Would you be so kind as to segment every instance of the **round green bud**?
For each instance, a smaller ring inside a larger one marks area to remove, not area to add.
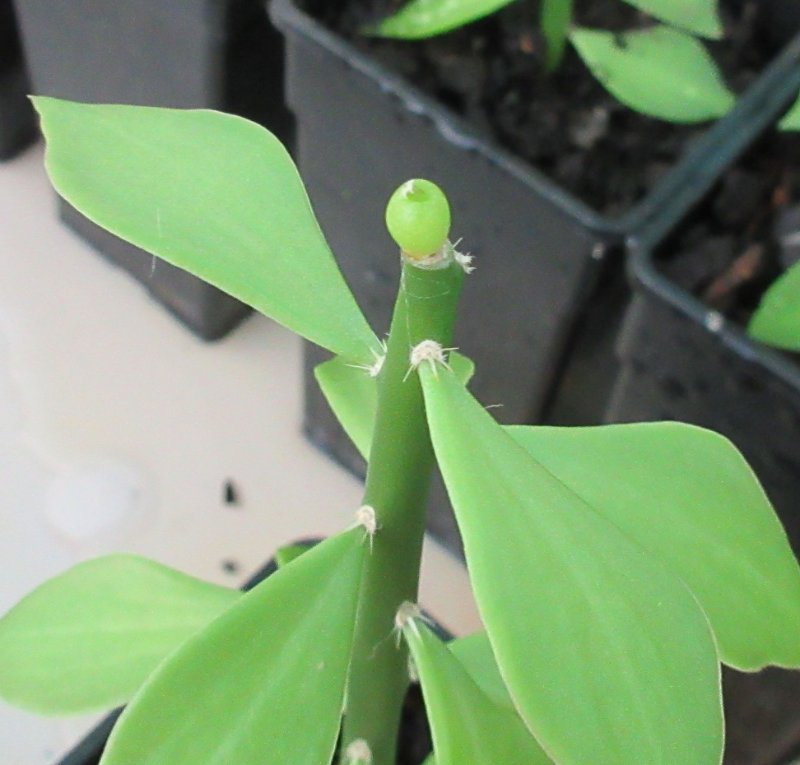
[[[404,253],[415,259],[423,259],[436,253],[447,241],[451,221],[449,204],[445,195],[437,185],[424,179],[414,179],[406,182],[395,191],[388,202],[386,210],[386,225],[392,237]]]

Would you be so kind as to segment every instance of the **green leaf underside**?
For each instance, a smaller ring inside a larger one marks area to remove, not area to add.
[[[277,549],[274,556],[276,565],[280,568],[284,567],[303,554],[310,549],[310,545],[306,544],[290,544]]]
[[[204,582],[144,558],[119,554],[84,562],[41,585],[0,619],[0,696],[8,702],[41,714],[72,714],[107,709],[127,701],[162,660],[184,642],[239,599],[242,593]]]
[[[368,34],[403,39],[424,39],[448,32],[490,15],[514,1],[512,0],[411,0],[395,14],[384,20],[374,27],[365,30]]]
[[[314,371],[318,383],[333,412],[364,459],[368,460],[377,408],[377,378],[370,376],[367,370],[353,365],[341,358],[334,358],[317,366]],[[465,384],[470,380],[474,372],[474,363],[468,358],[456,352],[450,352],[449,363],[455,374]]]
[[[361,570],[365,548],[363,529],[355,529],[324,541],[272,575],[160,665],[125,710],[110,739],[100,765],[197,765],[201,763],[233,763],[240,765],[318,765],[331,761],[339,729]]]
[[[73,206],[103,228],[174,265],[195,274],[315,343],[354,360],[368,360],[378,343],[340,273],[315,218],[295,165],[280,142],[264,128],[238,117],[207,110],[181,110],[115,105],[89,105],[38,97],[34,99],[47,141],[46,168],[57,191]]]
[[[505,429],[519,445],[595,510],[681,578],[694,593],[709,618],[723,661],[741,670],[756,670],[768,664],[800,667],[800,572],[784,531],[754,474],[736,448],[718,433],[682,423],[662,422],[577,428],[513,426]]]
[[[448,643],[449,650],[460,663],[479,687],[496,705],[510,709],[515,710],[514,705],[499,671],[488,637],[485,632],[477,632],[470,635],[456,639]]]
[[[792,131],[796,131],[800,130],[800,99],[798,99],[792,106],[779,123],[779,127],[781,130]]]
[[[608,91],[623,104],[646,115],[677,123],[696,123],[721,117],[733,107],[736,98],[725,85],[717,65],[700,42],[688,34],[665,26],[656,26],[649,29],[618,33],[587,29],[574,29],[569,36],[579,54],[593,74]]]
[[[757,340],[785,350],[800,351],[800,264],[795,264],[771,284],[763,296],[759,306],[751,318],[748,328],[748,333]],[[798,129],[800,129],[800,109],[798,109]]]
[[[724,32],[717,8],[718,0],[624,0],[629,4],[658,19],[685,30],[707,38],[718,39],[722,37]]]
[[[531,735],[516,712],[504,706],[497,705],[481,688],[443,643],[422,623],[418,621],[405,628],[404,633],[420,677],[438,765],[549,765],[550,761]]]
[[[562,765],[641,765],[719,765],[722,749],[722,721],[718,656],[709,624],[697,601],[681,580],[657,562],[543,468],[505,432],[448,371],[420,369],[433,444],[459,524],[476,599],[501,672],[522,717],[551,758]]]

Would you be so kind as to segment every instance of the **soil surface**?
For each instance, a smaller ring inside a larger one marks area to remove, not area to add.
[[[671,280],[741,325],[746,326],[764,291],[780,274],[800,260],[800,133],[781,133],[775,130],[768,133],[738,162],[729,169],[706,198],[657,253],[662,270]]]
[[[639,115],[615,101],[593,77],[571,47],[557,73],[549,74],[544,69],[544,44],[537,30],[539,0],[519,0],[492,16],[451,33],[424,41],[406,42],[365,38],[357,30],[401,7],[404,0],[299,0],[300,6],[469,121],[479,131],[527,161],[597,210],[608,215],[621,214],[638,201],[671,166],[706,125],[679,126]],[[729,87],[740,93],[750,84],[774,52],[754,22],[758,7],[757,0],[732,0],[724,15],[726,40],[708,45],[724,72]],[[653,21],[620,0],[576,0],[577,24],[619,31],[647,25]]]

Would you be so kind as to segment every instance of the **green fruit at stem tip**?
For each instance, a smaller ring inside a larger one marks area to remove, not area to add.
[[[439,250],[447,241],[451,220],[448,200],[440,188],[432,182],[421,179],[414,179],[406,182],[393,193],[386,208],[386,225],[392,237],[404,253],[416,259],[429,257]]]

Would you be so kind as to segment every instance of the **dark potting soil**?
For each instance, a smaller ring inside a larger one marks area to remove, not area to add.
[[[406,0],[297,0],[305,10],[458,113],[484,134],[518,155],[598,211],[609,215],[620,214],[636,203],[675,162],[706,125],[680,126],[642,116],[621,105],[596,81],[571,47],[556,74],[547,74],[543,65],[545,45],[537,30],[539,0],[518,0],[494,15],[456,31],[425,41],[406,42],[372,39],[359,34],[358,30],[400,8]],[[725,14],[726,40],[708,46],[722,68],[730,88],[742,93],[774,53],[756,30],[757,0],[732,0]],[[576,0],[576,15],[578,24],[615,31],[648,25],[653,21],[620,0]]]
[[[767,287],[784,271],[800,260],[800,134],[773,130],[761,138],[721,179],[675,234],[656,253],[661,270],[673,281],[740,325],[746,326]]]

